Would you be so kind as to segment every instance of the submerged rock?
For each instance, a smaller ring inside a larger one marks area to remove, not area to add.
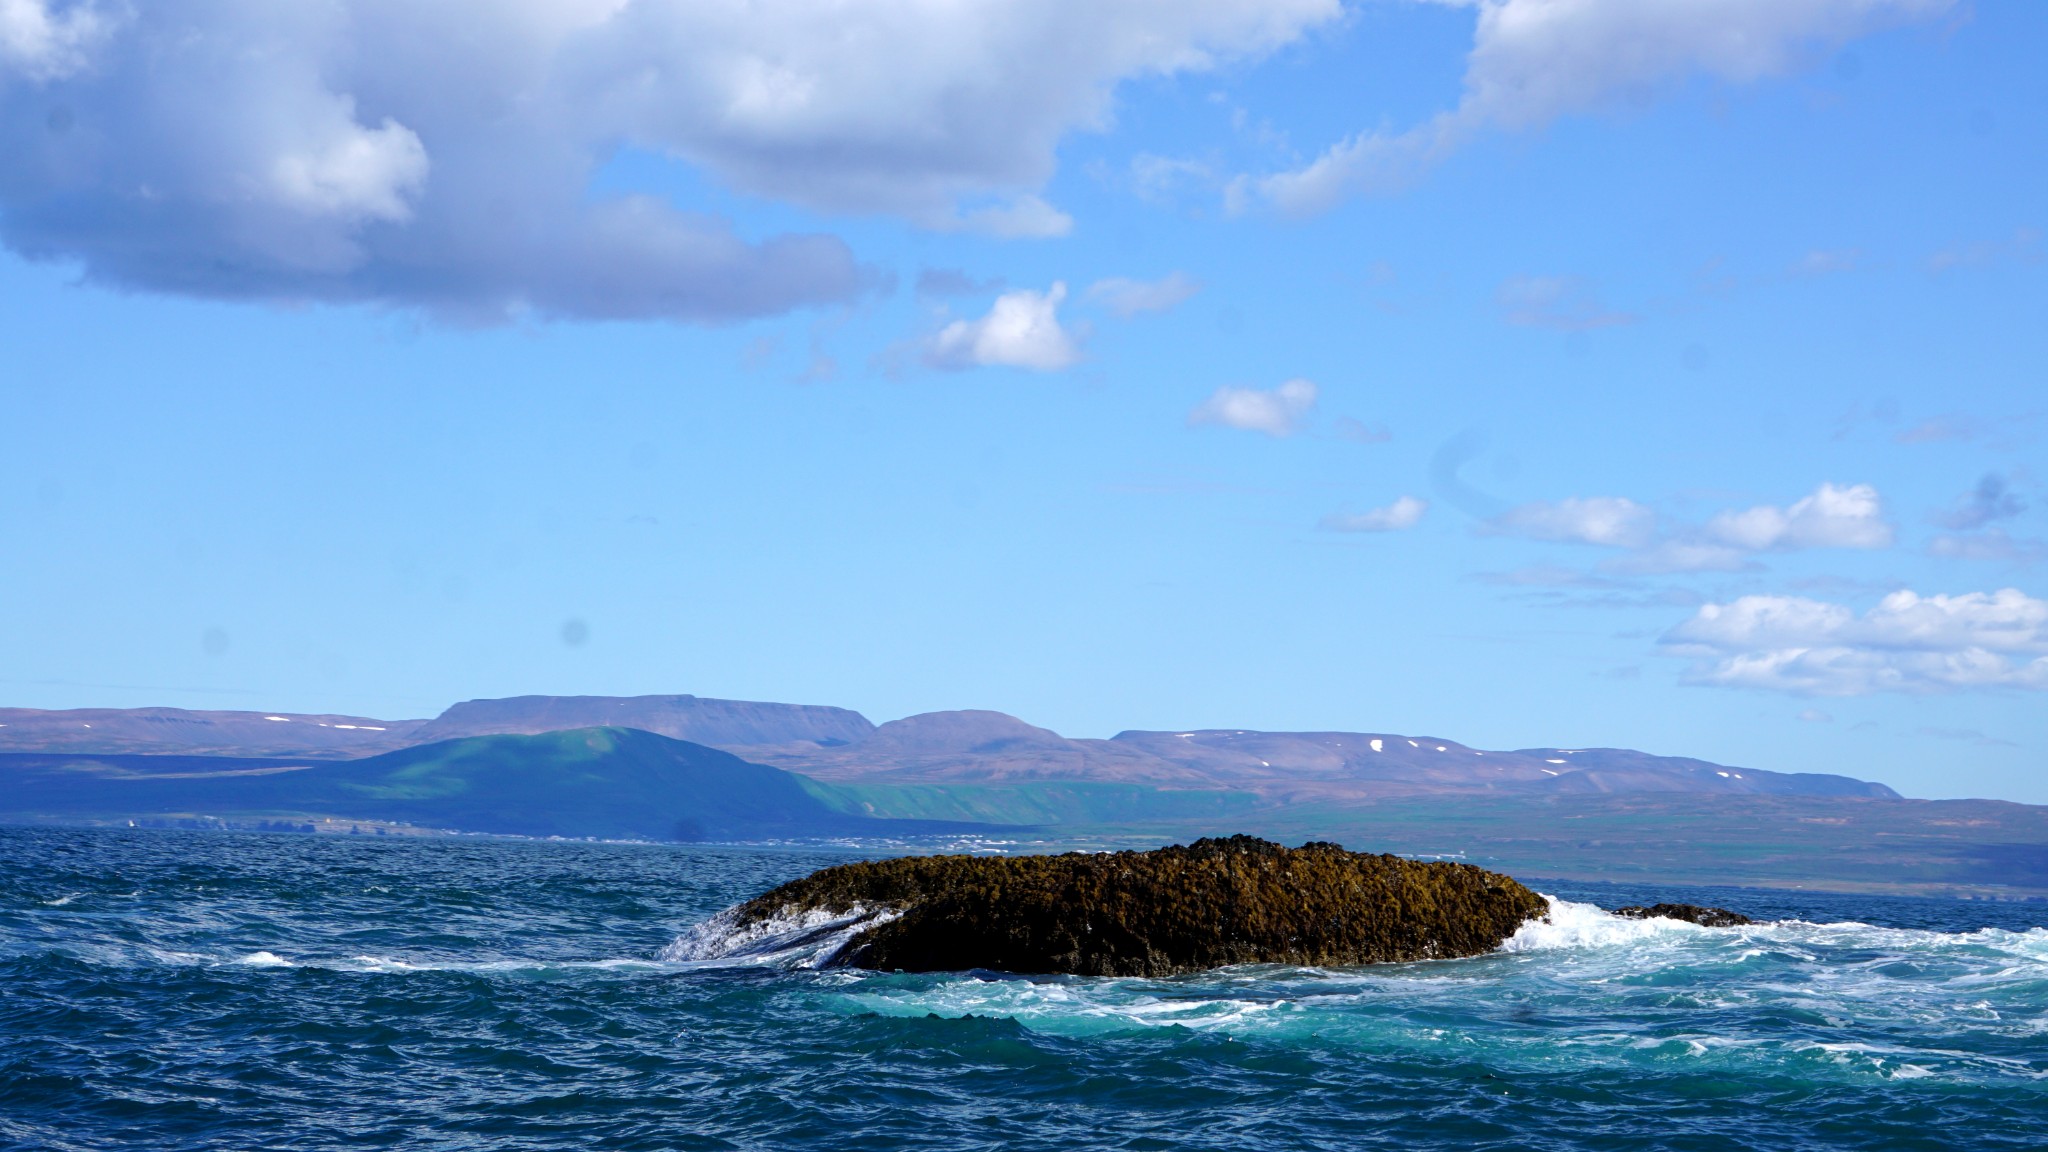
[[[1546,914],[1545,900],[1513,879],[1469,865],[1348,852],[1336,844],[1309,843],[1295,850],[1244,835],[1143,852],[1006,857],[910,857],[835,866],[772,890],[731,910],[727,927],[742,932],[775,924],[868,918],[825,965],[908,971],[989,970],[1105,976],[1160,976],[1246,963],[1341,965],[1468,956],[1495,950],[1526,921]]]
[[[1755,924],[1754,920],[1744,915],[1726,909],[1679,903],[1660,903],[1652,906],[1626,906],[1612,910],[1614,915],[1634,919],[1665,918],[1711,927],[1732,927]]]

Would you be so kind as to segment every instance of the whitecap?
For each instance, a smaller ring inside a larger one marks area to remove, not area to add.
[[[786,909],[779,915],[741,924],[736,905],[689,929],[659,952],[658,959],[668,962],[712,962],[754,964],[787,968],[821,968],[834,959],[859,932],[899,919],[901,912],[893,908],[856,905],[840,913],[811,908],[798,912]]]
[[[1690,923],[1661,917],[1635,919],[1618,916],[1594,905],[1576,903],[1545,895],[1549,908],[1548,915],[1524,922],[1514,935],[1502,944],[1501,951],[1515,953],[1633,944],[1662,937],[1691,936],[1713,931]]]
[[[80,897],[84,893],[70,893],[53,900],[43,901],[44,906],[51,907],[63,907],[70,904]]]
[[[275,967],[288,967],[293,966],[292,962],[269,951],[265,950],[251,953],[239,958],[236,963],[252,967],[270,968]]]

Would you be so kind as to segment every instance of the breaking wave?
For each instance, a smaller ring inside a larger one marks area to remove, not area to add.
[[[898,919],[900,911],[857,905],[840,914],[817,909],[791,912],[741,925],[738,918],[739,906],[729,908],[691,928],[662,949],[657,958],[667,962],[710,962],[743,963],[785,968],[821,968],[828,964],[862,931]]]

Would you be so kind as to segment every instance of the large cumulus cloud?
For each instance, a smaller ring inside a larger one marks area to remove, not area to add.
[[[260,0],[0,0],[0,242],[32,258],[73,260],[98,282],[207,296],[389,301],[487,321],[523,311],[565,316],[717,320],[855,297],[868,276],[844,243],[825,233],[742,238],[729,223],[646,196],[595,194],[592,177],[623,147],[668,154],[735,190],[826,212],[891,213],[928,227],[1052,234],[1066,218],[1038,197],[1064,133],[1104,122],[1115,83],[1130,76],[1205,68],[1220,56],[1263,53],[1338,13],[1337,0],[471,0],[439,4],[354,0],[282,4]]]

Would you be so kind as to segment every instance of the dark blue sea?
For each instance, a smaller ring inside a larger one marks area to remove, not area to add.
[[[2048,1130],[2048,906],[1854,896],[1534,883],[1559,900],[1549,924],[1531,924],[1501,952],[1478,958],[1343,970],[1248,967],[1171,980],[886,975],[790,968],[762,958],[707,960],[694,924],[777,883],[848,858],[845,852],[145,831],[0,829],[0,1147],[29,1149],[1005,1149],[2044,1149]],[[1590,906],[1662,899],[1714,902],[1784,922],[1741,931],[1616,919]]]

